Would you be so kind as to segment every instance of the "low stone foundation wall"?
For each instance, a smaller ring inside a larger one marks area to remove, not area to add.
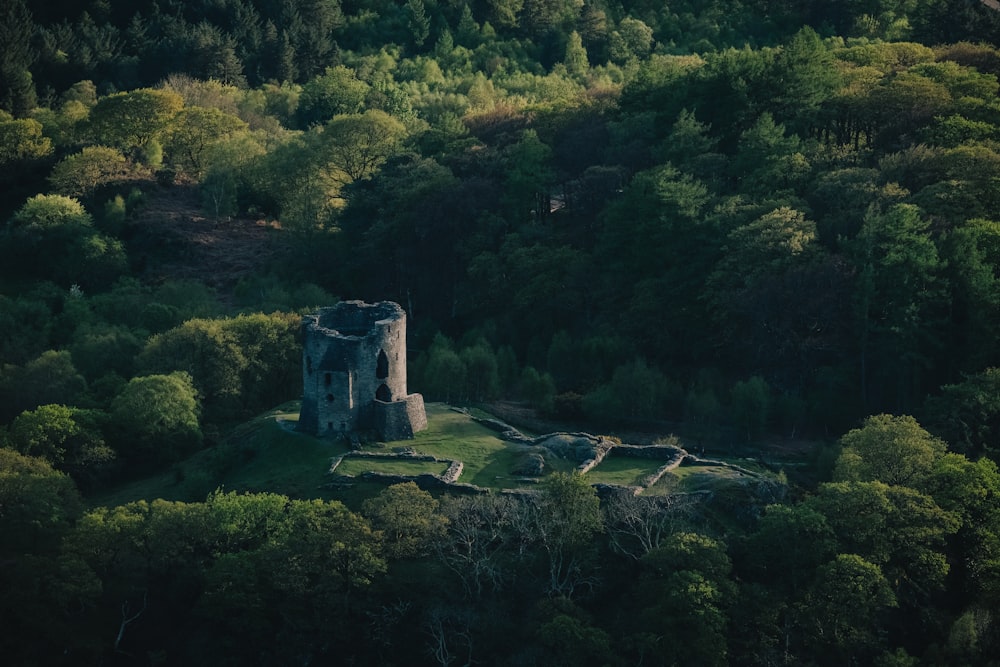
[[[760,478],[761,474],[724,461],[700,458],[675,445],[644,445],[622,444],[604,437],[580,432],[558,432],[530,438],[500,420],[474,417],[464,408],[452,408],[500,434],[504,440],[527,446],[545,448],[560,456],[581,461],[576,469],[579,474],[590,472],[608,456],[639,458],[664,462],[653,473],[641,479],[639,486],[617,487],[605,484],[595,484],[600,496],[615,492],[637,495],[658,482],[668,473],[683,465],[715,466],[724,467],[753,478]],[[426,491],[446,489],[462,493],[490,493],[491,489],[457,482],[464,469],[463,462],[422,454],[408,448],[402,451],[388,452],[353,451],[332,459],[329,473],[334,474],[344,457],[448,463],[448,468],[441,474],[424,473],[409,475],[368,471],[361,474],[361,479],[382,482],[386,484],[413,482]],[[534,493],[530,490],[508,490],[515,494]],[[537,483],[539,479],[524,477],[519,481]]]
[[[589,472],[599,464],[603,460],[606,455],[606,453],[598,457],[584,461],[581,465],[577,466],[577,470],[579,474],[583,475]]]
[[[614,446],[608,453],[608,456],[635,458],[654,460],[661,460],[665,462],[653,473],[643,478],[639,487],[628,487],[635,489],[634,493],[638,495],[643,489],[653,486],[665,475],[683,464],[689,455],[684,449],[671,445],[623,445]]]
[[[443,475],[440,476],[441,480],[449,484],[456,483],[464,468],[463,462],[455,460],[450,463],[448,468]]]
[[[524,435],[517,429],[497,419],[476,417],[470,414],[468,410],[460,408],[454,408],[452,409],[468,416],[474,421],[500,434],[501,439],[512,442],[529,445],[533,443],[534,439]]]
[[[383,481],[390,484],[414,481],[421,487],[440,488],[442,484],[449,487],[467,487],[479,489],[473,485],[461,484],[457,482],[464,468],[463,461],[443,459],[430,455],[421,454],[412,450],[396,452],[351,451],[332,459],[328,474],[336,474],[337,469],[345,458],[385,460],[400,460],[426,462],[448,463],[448,467],[440,476],[427,473],[420,473],[416,475],[408,475],[367,471],[361,474],[362,479]]]
[[[431,462],[437,462],[436,457],[425,455],[421,455],[414,452],[395,452],[391,453],[387,452],[351,451],[337,457],[332,458],[330,467],[328,473],[334,473],[344,459],[351,458],[361,458],[391,460],[405,460]]]

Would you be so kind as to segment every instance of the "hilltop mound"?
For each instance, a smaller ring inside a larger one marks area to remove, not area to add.
[[[223,443],[200,452],[166,472],[122,485],[116,490],[92,500],[95,505],[115,505],[141,499],[200,500],[216,488],[239,491],[280,493],[295,498],[341,499],[351,506],[379,492],[394,479],[424,475],[445,476],[451,471],[459,485],[484,491],[513,491],[533,488],[548,472],[581,470],[593,484],[626,488],[654,495],[705,490],[727,481],[774,486],[775,476],[752,463],[700,459],[677,447],[612,446],[610,441],[585,434],[553,433],[516,442],[483,422],[489,420],[438,402],[427,404],[428,428],[409,441],[365,443],[361,452],[351,452],[351,444],[342,440],[318,438],[296,431],[299,403],[291,401],[236,428]],[[579,444],[600,441],[600,456],[580,464]],[[534,472],[525,473],[526,460],[543,459]]]

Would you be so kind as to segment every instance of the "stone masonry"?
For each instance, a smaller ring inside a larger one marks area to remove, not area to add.
[[[360,301],[345,301],[303,318],[303,397],[298,429],[317,435],[338,435],[364,430],[375,431],[384,441],[410,438],[428,425],[421,394],[408,394],[406,383],[406,314],[397,303],[386,301],[371,304]]]

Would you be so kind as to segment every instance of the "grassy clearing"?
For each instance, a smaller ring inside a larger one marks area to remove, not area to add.
[[[642,480],[655,473],[665,462],[660,461],[622,456],[609,455],[597,467],[587,473],[586,478],[592,484],[600,483],[627,486],[638,486]]]
[[[401,459],[352,458],[348,457],[344,459],[336,469],[335,474],[343,476],[360,476],[363,472],[373,471],[387,474],[404,475],[432,474],[439,475],[445,472],[448,467],[447,463]]]
[[[342,475],[353,475],[347,483],[330,485],[329,467],[332,459],[349,451],[342,442],[312,437],[294,430],[299,410],[298,402],[290,402],[237,427],[221,445],[200,452],[160,474],[131,482],[89,500],[92,505],[118,505],[141,499],[200,501],[217,488],[246,492],[273,492],[295,498],[338,499],[355,508],[362,499],[374,496],[384,488],[384,484],[357,479],[365,471],[407,475],[445,473],[447,463],[402,460],[347,458],[336,471]],[[501,440],[497,433],[440,403],[427,403],[428,429],[409,440],[366,446],[366,451],[387,452],[402,446],[445,460],[462,460],[464,468],[458,481],[494,489],[522,488],[531,484],[513,474],[529,451],[535,450]],[[711,488],[738,477],[739,473],[723,467],[707,466],[681,466],[643,493],[654,495]],[[590,482],[633,486],[659,468],[660,461],[610,456],[586,476]],[[545,459],[548,471],[573,471],[577,463],[548,454]],[[759,469],[754,463],[735,458],[733,462],[752,470]]]
[[[226,489],[253,491],[271,491],[298,498],[321,497],[320,487],[327,482],[326,475],[332,458],[346,452],[347,448],[343,443],[311,437],[293,430],[297,419],[297,405],[294,420],[285,421],[273,415],[263,416],[261,427],[243,443],[252,454],[242,456],[246,461],[235,461],[236,465],[222,476],[222,482]]]
[[[375,495],[382,485],[358,480],[347,486],[328,488],[330,460],[349,451],[343,443],[314,437],[294,431],[299,412],[299,402],[290,402],[237,427],[224,442],[211,449],[201,451],[161,473],[124,484],[109,492],[89,499],[92,505],[114,506],[138,500],[160,498],[190,502],[200,501],[217,488],[246,492],[273,492],[296,498],[342,499],[346,502]],[[496,433],[441,403],[428,403],[427,408],[429,427],[413,439],[365,448],[370,451],[392,451],[393,447],[404,446],[442,459],[463,461],[464,469],[459,481],[494,488],[514,488],[525,485],[511,474],[523,454],[522,448],[499,439]],[[338,473],[357,475],[369,470],[397,474],[443,473],[448,467],[445,463],[348,458],[338,469]],[[575,464],[552,457],[547,462],[555,470],[571,470]]]
[[[513,476],[512,472],[517,466],[523,453],[523,448],[499,439],[497,433],[473,421],[467,416],[453,410],[443,403],[428,403],[426,407],[429,425],[427,430],[418,433],[414,439],[400,443],[411,447],[420,453],[432,455],[442,459],[461,460],[465,466],[458,481],[491,488],[518,488],[525,484]],[[551,457],[547,461],[551,467],[557,470],[571,470],[574,464]]]

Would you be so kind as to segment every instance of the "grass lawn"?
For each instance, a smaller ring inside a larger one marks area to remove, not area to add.
[[[345,476],[359,476],[365,472],[371,471],[389,474],[404,475],[435,474],[439,475],[445,472],[448,467],[447,463],[429,461],[420,461],[401,459],[357,458],[348,457],[344,459],[336,469],[335,474]]]
[[[463,471],[458,481],[491,488],[517,488],[525,485],[511,474],[522,455],[523,448],[500,439],[497,433],[473,421],[467,416],[451,409],[444,403],[427,403],[426,408],[429,426],[412,440],[401,442],[419,452],[445,459],[462,461],[464,465]],[[556,470],[571,470],[575,465],[571,462],[561,461],[552,457],[546,461]]]
[[[299,409],[295,404],[294,419],[289,419],[279,411],[258,418],[259,427],[241,443],[251,455],[238,450],[232,468],[222,475],[221,482],[227,490],[270,491],[298,498],[325,497],[319,490],[327,481],[327,474],[332,458],[347,452],[347,447],[342,443],[313,437],[294,431]]]
[[[586,480],[593,484],[600,483],[625,486],[639,486],[641,480],[656,472],[666,462],[657,460],[623,456],[615,456],[613,454],[608,456],[595,468],[586,474]]]
[[[358,480],[345,487],[328,488],[330,460],[349,451],[343,443],[295,432],[294,427],[298,419],[299,405],[298,401],[285,404],[235,428],[223,442],[211,449],[203,450],[163,472],[127,483],[89,499],[91,505],[114,506],[138,500],[159,498],[189,502],[200,501],[217,488],[246,492],[273,492],[296,498],[342,499],[349,504],[356,498],[370,497],[384,486]],[[464,467],[460,482],[495,488],[514,488],[525,485],[511,474],[523,451],[519,447],[500,439],[495,432],[440,403],[430,403],[426,405],[429,427],[413,439],[364,447],[369,451],[391,452],[395,447],[403,446],[443,459],[463,461]],[[397,474],[443,473],[449,464],[400,460],[347,458],[338,469],[338,473],[357,475],[369,470]],[[572,470],[575,464],[550,457],[549,462],[555,470]]]

